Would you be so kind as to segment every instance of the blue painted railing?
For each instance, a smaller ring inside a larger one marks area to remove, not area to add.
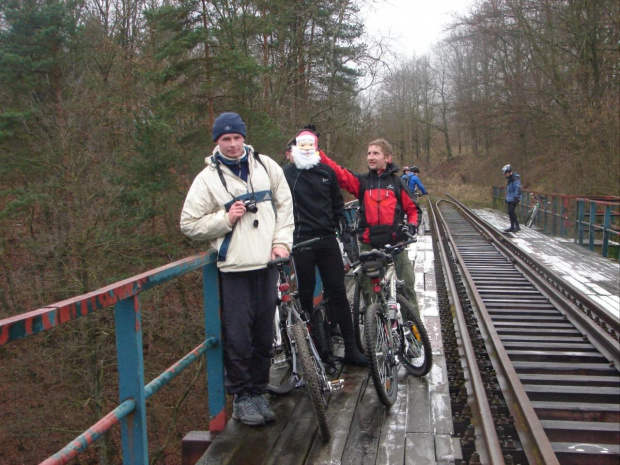
[[[541,208],[533,225],[546,234],[573,238],[575,243],[587,247],[591,250],[599,250],[604,257],[612,256],[618,259],[618,246],[620,227],[620,199],[616,197],[582,197],[571,195],[553,194],[537,192],[523,189],[521,199],[517,211],[519,218],[524,219],[528,216],[530,210],[536,201],[536,196],[542,196]],[[493,209],[505,210],[505,186],[493,186]]]
[[[606,257],[610,256],[610,245],[614,243],[616,248],[615,253],[611,255],[618,259],[618,252],[617,248],[620,241],[620,202],[607,202],[598,200],[581,198],[576,200],[577,205],[575,223],[575,242],[582,246],[587,246],[591,250],[595,250],[595,246],[600,245],[602,255]],[[587,235],[587,244],[583,241]]]
[[[214,432],[222,431],[226,424],[223,360],[220,333],[218,278],[215,251],[209,251],[170,264],[113,284],[92,292],[47,306],[40,309],[0,321],[0,346],[31,336],[114,305],[119,379],[119,405],[64,448],[44,461],[45,465],[65,464],[87,448],[115,425],[121,422],[123,463],[148,465],[148,451],[145,401],[204,354],[207,360],[208,396],[210,418],[209,431]],[[140,293],[197,269],[203,269],[204,314],[206,340],[160,375],[145,386],[140,303]]]

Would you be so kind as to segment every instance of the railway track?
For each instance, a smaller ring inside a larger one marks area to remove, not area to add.
[[[440,313],[449,376],[455,432],[460,438],[465,463],[516,464],[608,465],[620,463],[620,359],[618,322],[594,303],[508,241],[455,200],[438,201],[429,211],[436,240],[436,268]]]

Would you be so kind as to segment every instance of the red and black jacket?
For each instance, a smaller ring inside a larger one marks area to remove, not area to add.
[[[362,242],[370,243],[368,227],[380,225],[390,225],[394,226],[401,223],[406,213],[408,223],[419,225],[420,212],[419,207],[412,199],[408,193],[408,187],[402,184],[398,171],[398,167],[390,163],[385,170],[379,172],[373,171],[363,174],[356,174],[338,165],[332,160],[326,156],[324,152],[320,150],[321,162],[331,167],[336,174],[340,187],[357,197],[360,204],[360,221],[359,226],[365,228],[361,238]]]

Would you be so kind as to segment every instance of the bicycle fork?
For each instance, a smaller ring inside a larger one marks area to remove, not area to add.
[[[319,380],[321,392],[323,396],[323,401],[327,409],[327,403],[325,397],[326,392],[333,392],[341,389],[344,385],[344,379],[329,380],[327,376],[322,362],[307,327],[307,322],[304,322],[306,326],[305,336],[309,346],[317,373]],[[297,365],[296,349],[293,349],[293,367],[294,371],[298,376]],[[289,322],[287,325],[287,332],[289,332],[289,339],[294,346],[296,343],[291,333],[290,327],[293,324]],[[304,382],[302,377],[297,377],[301,380],[295,387],[302,387]]]
[[[317,371],[319,375],[319,381],[321,384],[321,389],[325,395],[325,391],[333,392],[341,389],[344,385],[344,379],[329,380],[326,374],[325,369],[319,355],[317,350],[308,331],[307,335],[309,346],[313,356]]]

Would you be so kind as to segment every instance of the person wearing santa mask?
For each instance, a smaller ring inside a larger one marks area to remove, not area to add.
[[[305,129],[297,134],[291,152],[291,163],[283,169],[292,194],[295,225],[293,240],[295,244],[319,237],[319,241],[295,254],[294,260],[297,276],[299,295],[302,309],[310,315],[313,308],[313,298],[316,281],[315,267],[319,270],[325,294],[333,304],[334,318],[338,324],[344,340],[345,350],[343,363],[359,366],[368,366],[368,360],[358,349],[355,338],[350,308],[346,293],[342,255],[335,233],[344,219],[344,203],[334,169],[320,162],[318,147],[318,136],[315,132]]]

